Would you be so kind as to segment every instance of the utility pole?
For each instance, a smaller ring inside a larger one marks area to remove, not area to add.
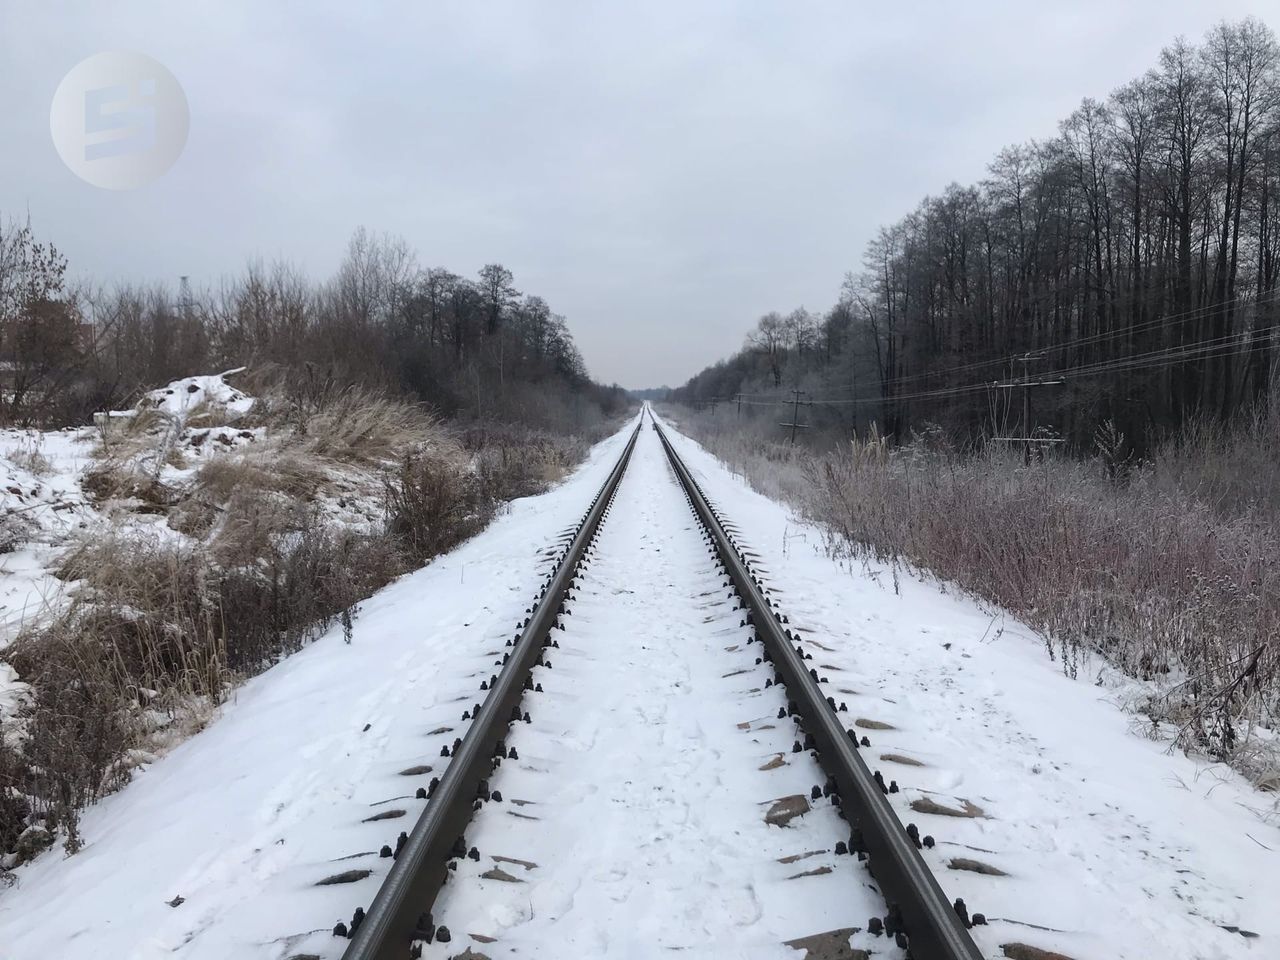
[[[1063,443],[1062,438],[1036,437],[1037,428],[1032,422],[1032,399],[1031,388],[1059,386],[1066,382],[1062,379],[1052,380],[1030,380],[1030,363],[1043,359],[1043,353],[1027,353],[1017,359],[1022,365],[1023,374],[1021,378],[992,384],[993,389],[1011,389],[1020,388],[1022,393],[1021,437],[995,436],[991,440],[1007,442],[1020,442],[1023,446],[1025,464],[1030,466],[1033,444]]]
[[[798,423],[798,411],[803,391],[797,389],[793,389],[793,420],[789,423],[782,423],[781,425],[791,428],[790,442],[793,447],[796,439],[796,432],[799,427],[807,427],[807,425]],[[810,401],[806,401],[806,405],[811,405]]]
[[[1023,414],[1023,431],[1028,440],[1024,447],[1024,465],[1030,465],[1031,459],[1031,453],[1030,438],[1033,434],[1031,414],[1031,394],[1029,386],[1029,371],[1030,355],[1026,354],[1021,359],[1023,371],[1022,386]]]
[[[740,391],[736,393],[735,397],[737,404],[737,416],[740,420],[741,416],[742,399],[743,395]]]
[[[850,417],[850,440],[857,440],[857,382],[854,358],[851,356],[849,362],[849,383],[850,401],[849,405]]]

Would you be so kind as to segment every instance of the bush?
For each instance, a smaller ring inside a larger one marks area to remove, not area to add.
[[[521,429],[507,425],[486,424],[474,425],[462,434],[462,446],[470,453],[491,496],[501,502],[540,493],[565,476],[573,466],[585,457],[589,445],[583,438]]]
[[[69,851],[78,844],[77,810],[127,780],[133,754],[153,734],[205,704],[219,703],[239,678],[256,673],[305,644],[406,568],[403,555],[385,538],[324,525],[311,517],[291,537],[253,543],[257,551],[235,567],[215,562],[210,550],[167,540],[112,536],[85,543],[66,558],[59,575],[82,584],[72,607],[48,625],[24,634],[5,654],[33,690],[33,699],[18,713],[23,736],[0,751],[0,781],[31,801],[23,813],[43,817],[65,829]],[[11,812],[0,807],[6,816],[0,832],[3,849],[10,849],[17,835]]]
[[[1280,546],[1275,520],[1280,511],[1275,440],[1280,416],[1272,414],[1238,435],[1200,425],[1168,444],[1151,463],[1133,464],[1117,456],[1122,438],[1103,436],[1098,458],[1076,461],[1051,457],[1025,466],[1020,453],[994,449],[963,453],[927,435],[895,450],[874,435],[824,454],[799,452],[783,444],[708,425],[705,415],[683,418],[714,454],[727,458],[766,493],[788,500],[826,528],[832,552],[909,565],[955,583],[981,600],[1008,610],[1044,634],[1049,653],[1074,677],[1086,649],[1152,686],[1143,708],[1153,721],[1176,723],[1179,743],[1235,764],[1262,786],[1280,787],[1273,739],[1257,728],[1274,730],[1280,715]]]
[[[356,605],[409,568],[404,553],[388,538],[317,523],[304,526],[298,534],[252,563],[217,571],[217,584],[229,667],[240,673],[255,673],[327,631],[343,614],[350,616]]]
[[[1181,724],[1180,738],[1217,759],[1229,760],[1254,724],[1273,726],[1280,706],[1280,660],[1268,640],[1280,632],[1280,546],[1272,526],[1253,514],[1226,519],[1185,493],[1159,489],[1147,472],[1139,472],[1127,486],[1109,482],[1096,466],[1051,459],[1025,467],[1020,457],[999,452],[964,458],[909,449],[890,457],[868,457],[856,448],[817,463],[811,510],[849,551],[910,562],[1014,613],[1044,634],[1051,655],[1059,657],[1066,672],[1075,677],[1082,648],[1094,651],[1136,678],[1161,681],[1162,692],[1146,705],[1153,718]]]
[[[425,561],[480,531],[490,521],[500,503],[543,492],[562,477],[585,456],[588,446],[585,440],[488,423],[472,425],[461,434],[461,449],[471,456],[469,465],[450,444],[437,444],[434,449],[404,456],[396,473],[388,478],[383,493],[389,533],[417,562]]]
[[[424,562],[481,530],[494,515],[495,503],[481,478],[444,459],[429,456],[411,455],[404,458],[396,474],[386,481],[385,494],[388,533],[416,562]]]
[[[140,691],[159,689],[218,699],[225,681],[221,666],[223,640],[217,594],[209,582],[207,557],[201,548],[154,537],[131,536],[119,533],[88,540],[65,556],[57,576],[82,583],[75,603],[50,625],[26,636],[25,641],[34,648],[43,647],[42,641],[75,649],[90,663],[102,662],[122,695],[143,703]]]
[[[18,640],[5,653],[32,689],[32,698],[20,714],[22,735],[19,746],[0,744],[0,773],[5,787],[21,798],[22,821],[0,821],[0,836],[10,850],[27,820],[42,819],[49,829],[64,828],[68,853],[79,849],[78,810],[121,784],[129,775],[121,760],[138,738],[137,716],[122,693],[112,651],[100,635],[63,629],[49,630],[37,639]]]
[[[367,391],[318,388],[292,404],[283,395],[253,414],[270,429],[267,437],[244,449],[210,457],[185,486],[160,484],[155,456],[171,435],[160,422],[119,424],[85,485],[101,497],[135,497],[140,511],[162,511],[181,536],[140,533],[135,525],[87,540],[65,554],[57,575],[78,585],[66,611],[20,637],[7,656],[32,688],[32,697],[0,743],[0,789],[0,839],[0,850],[13,849],[23,828],[38,821],[63,833],[68,850],[78,847],[77,811],[126,780],[133,765],[204,720],[240,679],[264,670],[340,621],[349,640],[356,605],[397,576],[482,530],[504,500],[541,491],[587,450],[581,440],[477,426],[460,441],[413,407]],[[329,521],[322,502],[342,501],[349,490],[377,491],[380,483],[386,526],[358,527]]]
[[[443,442],[445,436],[437,421],[421,407],[365,387],[351,385],[343,389],[331,388],[312,394],[286,393],[266,397],[259,418],[284,429],[285,443],[301,455],[345,464],[376,465],[393,461],[406,450],[426,443]]]

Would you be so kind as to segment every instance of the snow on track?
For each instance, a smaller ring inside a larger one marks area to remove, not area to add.
[[[789,509],[753,491],[693,441],[668,428],[668,436],[707,497],[743,531],[739,543],[757,554],[769,588],[835,688],[846,692],[851,717],[863,720],[873,748],[863,754],[903,788],[890,798],[901,819],[936,837],[938,846],[922,853],[948,896],[964,898],[970,912],[983,912],[993,922],[970,932],[986,956],[1003,957],[1002,944],[1021,942],[1077,958],[1220,960],[1280,956],[1280,835],[1272,796],[1258,793],[1227,767],[1182,756],[1141,735],[1140,727],[1082,667],[1081,680],[1066,679],[1035,632],[953,590],[875,562],[845,566],[827,557],[820,534]],[[968,800],[982,815],[957,817],[911,809],[929,802],[960,812]],[[976,861],[1007,873],[997,877],[949,867],[953,860]]]
[[[502,763],[489,783],[504,799],[484,806],[467,831],[467,845],[478,847],[480,861],[462,860],[435,905],[435,921],[451,929],[451,942],[428,946],[427,957],[450,957],[468,946],[489,956],[658,957],[677,951],[688,957],[797,958],[782,942],[838,928],[863,925],[884,906],[856,859],[831,853],[849,830],[826,799],[783,826],[765,820],[781,797],[807,807],[811,787],[827,779],[808,752],[793,754],[794,721],[776,719],[786,700],[780,688],[763,688],[772,671],[755,663],[762,650],[736,610],[655,433],[646,427],[599,534],[593,558],[547,657],[551,666],[533,669],[544,692],[525,695],[532,722],[515,727],[507,742],[519,755]]]

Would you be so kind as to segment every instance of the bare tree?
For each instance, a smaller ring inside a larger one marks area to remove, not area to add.
[[[785,321],[777,312],[770,312],[759,319],[756,329],[748,336],[748,343],[763,354],[767,360],[774,387],[781,386],[782,370],[787,332]]]

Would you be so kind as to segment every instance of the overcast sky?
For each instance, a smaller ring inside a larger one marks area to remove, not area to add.
[[[827,309],[873,233],[952,181],[974,182],[1001,145],[1052,133],[1083,96],[1100,97],[1154,64],[1160,49],[1181,33],[1198,40],[1215,20],[1253,13],[1280,27],[1273,3],[1217,0],[1104,0],[1006,3],[699,0],[629,3],[546,0],[351,4],[249,2],[90,4],[6,2],[0,8],[0,90],[5,91],[0,149],[0,215],[30,215],[38,233],[60,245],[78,276],[215,283],[255,258],[289,260],[318,278],[334,269],[357,225],[404,235],[427,263],[471,275],[487,261],[508,265],[520,290],[540,294],[567,319],[595,378],[634,387],[677,383],[740,346],[746,329],[767,310]],[[60,161],[49,134],[49,104],[64,73],[90,54],[117,49],[140,51],[167,65],[185,89],[192,119],[186,151],[163,179],[133,192],[110,192],[81,183]]]

